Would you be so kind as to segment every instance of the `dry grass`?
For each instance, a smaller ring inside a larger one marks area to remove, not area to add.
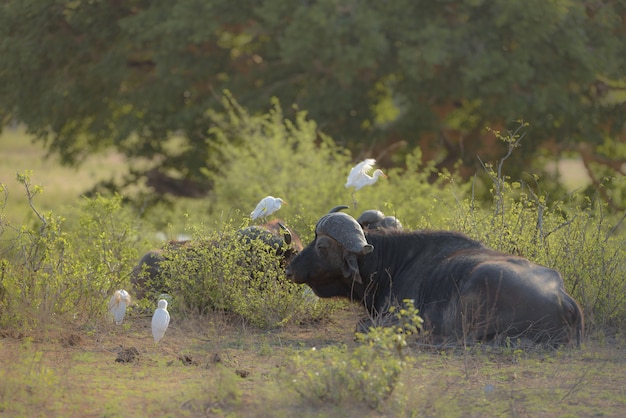
[[[573,191],[587,186],[591,184],[591,180],[583,163],[580,158],[563,158],[558,163],[550,162],[546,168],[549,172],[554,173],[558,172],[561,180],[565,188],[569,191]]]
[[[0,183],[4,184],[8,191],[8,202],[3,212],[9,222],[15,225],[19,225],[32,219],[34,215],[29,211],[23,210],[29,206],[23,187],[16,179],[17,173],[23,173],[27,170],[31,170],[33,183],[43,186],[44,192],[37,197],[38,208],[43,212],[52,210],[56,212],[79,199],[81,195],[87,191],[98,182],[112,177],[119,178],[128,171],[126,163],[122,157],[114,153],[107,153],[91,157],[79,168],[62,167],[55,156],[48,157],[40,144],[33,143],[33,138],[26,134],[22,128],[5,128],[0,137]]]
[[[149,316],[131,312],[122,326],[107,321],[88,329],[69,324],[48,333],[29,338],[6,336],[0,340],[0,361],[4,366],[0,382],[0,414],[8,416],[191,416],[404,416],[623,416],[626,412],[626,350],[623,340],[605,344],[588,341],[584,348],[558,351],[497,349],[486,347],[442,351],[415,347],[410,353],[416,360],[403,374],[403,384],[377,411],[351,402],[335,405],[314,405],[288,390],[289,377],[280,372],[294,352],[329,345],[355,345],[351,330],[360,311],[355,307],[340,311],[329,323],[305,325],[270,331],[250,328],[217,314],[207,318],[182,321],[174,317],[164,339],[157,346],[151,338]],[[139,354],[130,362],[116,362],[122,351],[135,348]]]

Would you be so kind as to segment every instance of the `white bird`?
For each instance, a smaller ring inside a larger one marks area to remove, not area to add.
[[[131,304],[131,298],[128,292],[122,289],[116,291],[111,298],[108,305],[108,309],[113,315],[115,323],[118,325],[122,324],[123,320],[125,316],[127,306]]]
[[[267,196],[261,200],[256,207],[251,213],[250,216],[252,220],[256,220],[258,218],[264,218],[275,212],[281,208],[282,204],[288,204],[284,200],[280,198],[276,198],[272,196]]]
[[[352,194],[353,202],[356,208],[357,202],[353,194],[365,186],[374,184],[378,179],[380,177],[387,177],[381,169],[376,169],[371,177],[368,173],[372,169],[376,162],[376,159],[366,159],[352,168],[348,176],[345,186],[347,188],[354,187]]]
[[[168,327],[170,320],[170,315],[166,308],[168,304],[166,300],[162,299],[158,301],[158,308],[154,312],[152,319],[152,332],[155,343],[158,343],[163,337]]]

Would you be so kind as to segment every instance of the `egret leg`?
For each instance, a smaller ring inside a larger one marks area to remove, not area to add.
[[[357,190],[353,191],[351,195],[353,203],[355,210],[357,207],[357,202],[355,197],[355,193],[356,191]]]

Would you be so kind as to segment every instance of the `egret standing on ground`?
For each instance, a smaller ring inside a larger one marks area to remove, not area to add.
[[[155,311],[152,318],[152,332],[155,343],[158,343],[163,337],[168,327],[170,320],[170,316],[167,310],[167,306],[168,304],[166,300],[162,299],[158,301],[158,307]]]
[[[354,193],[365,186],[374,184],[380,176],[387,177],[381,169],[376,169],[371,177],[368,173],[372,169],[376,162],[376,159],[366,159],[352,168],[348,176],[345,186],[346,188],[353,187],[352,197],[355,208],[356,208],[357,204]]]
[[[116,291],[111,298],[108,305],[108,310],[113,314],[114,320],[117,325],[121,325],[125,316],[127,306],[131,304],[131,299],[129,293],[122,289]]]
[[[288,204],[284,200],[280,198],[276,198],[272,196],[267,196],[261,200],[256,207],[251,213],[250,216],[253,221],[259,218],[265,218],[271,214],[275,212],[281,208],[282,204]]]

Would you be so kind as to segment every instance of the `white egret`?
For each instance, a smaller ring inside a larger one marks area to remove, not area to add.
[[[354,193],[365,186],[374,184],[378,179],[380,177],[387,177],[381,169],[376,169],[371,176],[367,173],[372,169],[376,162],[376,159],[366,159],[352,168],[348,176],[345,186],[347,188],[354,187],[352,194],[353,202],[356,208],[357,204]]]
[[[155,343],[158,343],[163,337],[168,327],[170,320],[170,315],[166,308],[168,304],[166,300],[162,299],[158,301],[158,307],[155,311],[152,318],[152,332]]]
[[[126,311],[127,307],[131,302],[131,298],[128,292],[122,289],[116,291],[111,298],[108,305],[108,309],[113,315],[115,323],[118,325],[122,324]]]
[[[275,212],[281,208],[282,204],[288,204],[284,200],[280,198],[276,198],[272,196],[267,196],[261,200],[256,207],[251,213],[250,216],[253,221],[259,218],[264,218]]]

